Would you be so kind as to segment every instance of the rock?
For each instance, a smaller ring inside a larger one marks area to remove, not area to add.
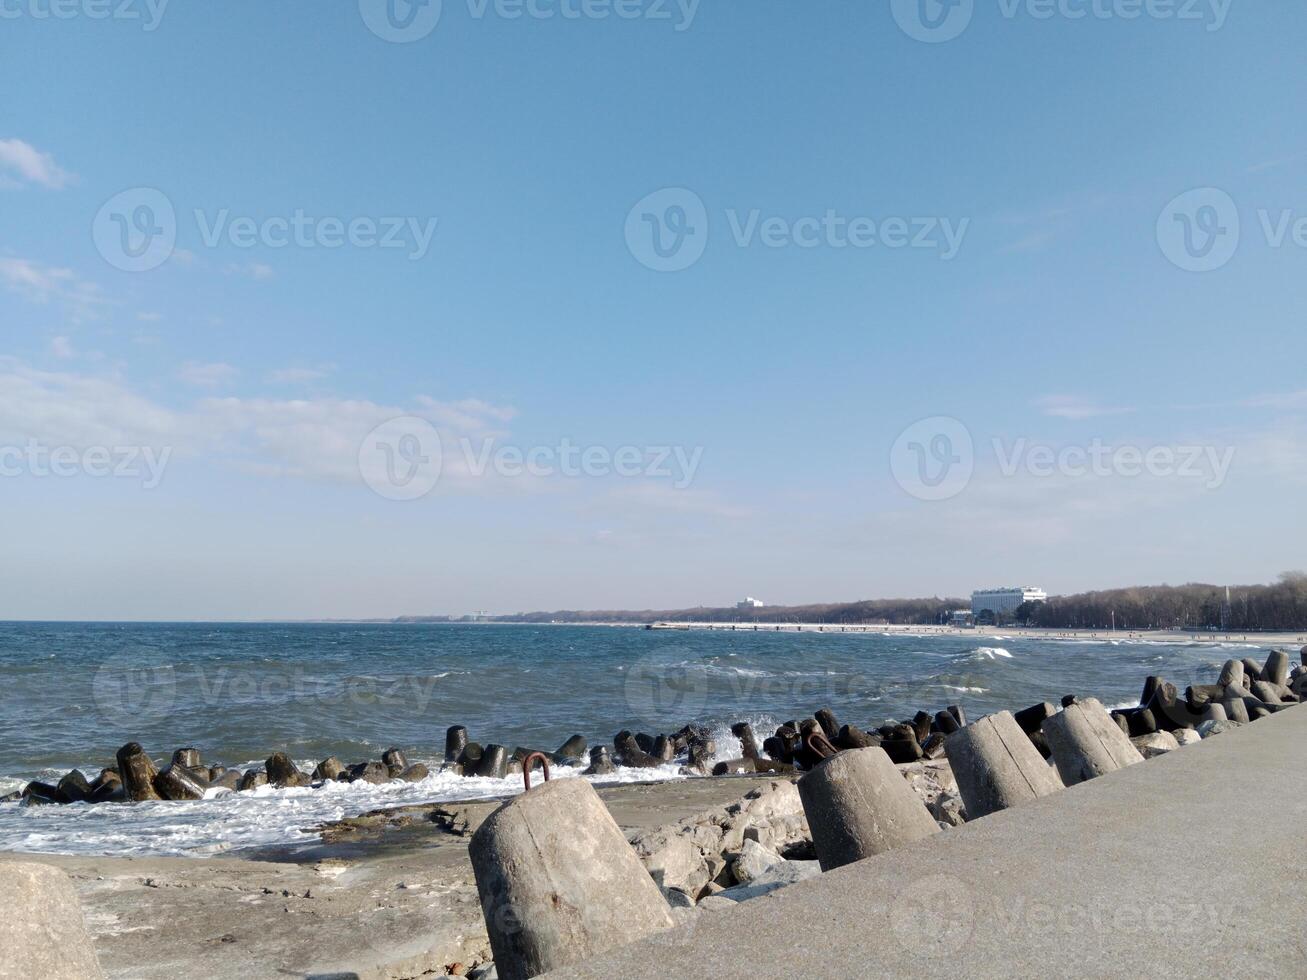
[[[721,761],[714,765],[712,772],[712,776],[720,776],[752,773],[756,771],[754,760],[745,758]]]
[[[1078,699],[1076,695],[1072,694],[1067,694],[1062,697],[1061,702],[1061,706],[1065,708],[1077,703]]]
[[[1244,688],[1246,679],[1243,665],[1241,660],[1231,659],[1225,662],[1218,677],[1218,684],[1224,687],[1232,686]]]
[[[242,777],[238,789],[243,792],[255,789],[268,783],[267,775],[263,770],[247,770]]]
[[[841,727],[832,711],[827,708],[822,708],[816,712],[814,716],[825,738],[832,743],[837,738]]]
[[[221,788],[236,791],[240,789],[243,778],[243,774],[238,770],[225,769],[218,778],[210,783],[211,788]]]
[[[1132,743],[1146,760],[1179,748],[1180,744],[1174,735],[1168,732],[1160,731],[1130,739]]]
[[[89,800],[93,792],[91,785],[79,770],[72,770],[61,779],[56,788],[68,803],[85,802]]]
[[[427,778],[430,774],[428,767],[422,763],[414,763],[400,773],[397,778],[402,781],[412,783],[419,782]]]
[[[468,743],[468,737],[467,728],[456,725],[448,728],[446,735],[445,762],[450,763],[459,762],[463,751]]]
[[[954,718],[959,727],[965,727],[967,723],[966,715],[963,709],[958,705],[950,705],[945,708]]]
[[[583,775],[593,776],[598,775],[607,775],[616,771],[616,767],[613,762],[607,746],[595,746],[590,753],[590,766],[584,771]]]
[[[195,748],[181,748],[174,751],[170,765],[181,767],[187,769],[196,769],[200,767],[201,763],[201,759],[199,750]]]
[[[905,738],[887,739],[881,742],[879,746],[894,764],[910,763],[923,758],[924,752],[914,736]]]
[[[731,873],[738,884],[748,885],[752,883],[773,867],[783,862],[781,856],[752,839],[745,839],[740,855],[731,864]]]
[[[635,768],[656,768],[661,762],[642,749],[629,731],[618,732],[614,739],[614,748],[616,752],[616,757],[622,765]]]
[[[953,827],[960,826],[967,821],[962,799],[958,794],[945,792],[927,803],[928,809],[937,822],[944,827]]]
[[[669,763],[675,758],[676,752],[674,741],[665,735],[659,735],[655,740],[654,747],[651,755],[662,763]]]
[[[461,751],[456,764],[462,767],[463,775],[474,775],[476,770],[479,766],[483,753],[483,748],[478,742],[467,742]]]
[[[504,746],[496,744],[489,744],[485,748],[473,774],[482,778],[503,779],[507,777],[507,751]]]
[[[1225,696],[1224,686],[1219,685],[1192,685],[1186,688],[1185,697],[1186,703],[1190,710],[1200,714],[1205,705],[1210,702],[1222,700]]]
[[[1243,724],[1247,724],[1250,720],[1247,707],[1242,697],[1230,697],[1223,702],[1223,706],[1228,719]]]
[[[333,756],[323,760],[316,766],[311,775],[312,781],[329,781],[334,780],[346,770],[343,764],[338,758]]]
[[[565,760],[573,762],[583,760],[586,754],[587,742],[585,738],[579,734],[575,734],[561,745],[555,755],[555,759],[560,761]]]
[[[471,971],[467,974],[468,980],[498,980],[498,973],[493,961],[479,966]]]
[[[639,749],[652,756],[656,740],[653,736],[643,732],[635,733],[634,739]]]
[[[1241,661],[1244,666],[1245,678],[1248,683],[1255,681],[1264,679],[1262,675],[1262,667],[1250,657],[1244,657]]]
[[[956,716],[947,710],[938,712],[935,716],[935,726],[936,730],[947,735],[959,730],[962,726],[958,722]]]
[[[880,737],[872,736],[853,725],[844,725],[839,731],[834,742],[837,748],[844,749],[851,749],[872,747],[880,744]]]
[[[710,909],[724,909],[740,902],[757,898],[793,884],[819,876],[822,872],[817,861],[783,861],[770,868],[749,884],[725,889],[699,903],[700,907]]]
[[[126,799],[121,780],[116,770],[110,769],[104,769],[93,785],[89,802],[93,803],[116,802]]]
[[[829,871],[936,833],[939,828],[921,801],[908,786],[882,749],[868,748],[846,751],[825,760],[798,781],[797,785],[823,872]]]
[[[310,779],[298,769],[286,753],[278,751],[272,754],[265,762],[265,769],[269,783],[278,788],[308,786]]]
[[[157,774],[157,770],[138,742],[130,742],[119,749],[117,755],[117,766],[123,785],[126,798],[133,801],[144,801],[161,799],[154,787],[154,779]]]
[[[1047,720],[1043,727],[1059,773],[1067,787],[1132,764],[1142,761],[1142,757],[1096,699],[1085,699]]]
[[[409,768],[409,763],[401,750],[392,746],[382,754],[382,764],[386,766],[391,778],[395,778]]]
[[[29,781],[21,792],[21,798],[25,804],[30,806],[49,805],[61,805],[69,802],[56,786],[40,781]]]
[[[495,965],[505,980],[522,980],[587,959],[674,925],[669,906],[591,785],[583,779],[564,779],[541,784],[507,802],[487,818],[471,839],[469,850]]]
[[[1231,720],[1211,720],[1204,722],[1198,726],[1197,731],[1200,737],[1204,739],[1229,731],[1242,727],[1242,723]]]
[[[1289,657],[1287,653],[1275,649],[1268,656],[1262,671],[1262,680],[1282,686],[1287,684],[1289,668]]]
[[[1264,702],[1272,704],[1279,704],[1283,703],[1280,695],[1280,685],[1265,681],[1255,681],[1252,687],[1252,692],[1254,696]]]
[[[1015,712],[1012,716],[1016,723],[1023,732],[1028,735],[1039,732],[1044,720],[1056,714],[1056,708],[1049,702],[1043,702]]]
[[[739,722],[731,725],[731,732],[741,743],[741,751],[744,758],[754,760],[761,758],[755,734],[750,724],[746,722]]]
[[[198,800],[203,799],[206,788],[189,768],[173,763],[157,774],[154,783],[156,792],[164,799],[173,801]]]
[[[706,741],[696,741],[690,744],[689,751],[688,766],[693,769],[706,774],[711,769],[712,759],[716,752],[716,743],[710,739]]]
[[[103,980],[104,974],[100,967],[72,881],[65,873],[47,865],[24,862],[2,862],[0,866],[0,897],[6,912],[0,919],[0,977],[40,980]]]
[[[942,757],[945,753],[947,738],[943,733],[935,732],[928,735],[920,747],[924,758],[933,760]]]
[[[364,782],[374,785],[381,785],[390,782],[389,769],[382,763],[373,761],[353,765],[349,770],[350,782]]]
[[[1172,735],[1177,741],[1178,745],[1182,747],[1186,745],[1195,744],[1201,741],[1201,737],[1195,728],[1184,728],[1175,730]]]
[[[1063,786],[1055,771],[1044,760],[1010,712],[1004,711],[987,716],[949,736],[946,743],[946,752],[969,817],[975,819],[1059,791]]]

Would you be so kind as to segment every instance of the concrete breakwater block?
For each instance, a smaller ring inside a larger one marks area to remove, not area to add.
[[[945,750],[970,820],[1058,791],[1063,785],[1056,772],[1044,759],[1010,712],[1004,711],[986,717],[948,736],[945,743]],[[1049,714],[1040,718],[1041,727],[1053,715]]]
[[[797,785],[822,871],[827,871],[858,861],[939,832],[939,827],[925,806],[880,747],[844,751],[823,761],[798,780]]]
[[[1044,723],[1043,728],[1063,783],[1071,786],[1141,761],[1143,757],[1097,699],[1090,698],[1079,701]]]
[[[6,910],[0,921],[0,976],[49,980],[103,980],[104,976],[85,926],[81,908],[70,878],[58,869],[43,864],[20,862],[0,862],[0,899]]]
[[[565,779],[544,783],[504,804],[487,818],[471,839],[469,852],[496,967],[503,980],[522,980],[579,961],[674,925],[668,904],[594,789],[583,779]]]

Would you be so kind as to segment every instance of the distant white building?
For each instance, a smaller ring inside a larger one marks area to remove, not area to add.
[[[756,609],[764,607],[764,602],[758,599],[751,597],[747,597],[736,604],[736,608],[741,610],[748,609]]]
[[[1042,589],[1030,587],[1015,587],[973,591],[972,596],[972,614],[978,616],[985,612],[996,614],[1013,612],[1025,602],[1043,602],[1047,600],[1047,593]]]

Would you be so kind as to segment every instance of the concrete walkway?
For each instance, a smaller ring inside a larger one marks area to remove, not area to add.
[[[1307,967],[1307,935],[1298,919],[1307,902],[1307,876],[1302,873],[1302,828],[1307,825],[1307,709],[1294,708],[1234,731],[988,817],[728,910],[697,915],[692,923],[552,976],[596,978],[853,978],[952,975],[969,977],[1302,976]]]

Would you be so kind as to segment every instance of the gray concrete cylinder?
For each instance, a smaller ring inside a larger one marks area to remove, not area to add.
[[[986,717],[948,736],[944,748],[970,820],[1058,791],[1064,787],[1056,772],[1044,759],[1010,712],[1004,711]]]
[[[594,789],[585,780],[568,778],[544,783],[504,804],[486,819],[470,840],[470,855],[496,968],[502,980],[524,980],[629,943],[674,924],[666,901]]]
[[[929,836],[939,831],[938,825],[882,749],[873,747],[845,751],[826,759],[798,780],[798,789],[822,870],[828,871]]]
[[[1269,654],[1262,671],[1262,680],[1279,685],[1285,685],[1288,679],[1289,665],[1289,655],[1283,651],[1275,650]]]
[[[1062,780],[1068,787],[1141,761],[1143,757],[1097,699],[1083,699],[1044,722],[1043,729]]]

